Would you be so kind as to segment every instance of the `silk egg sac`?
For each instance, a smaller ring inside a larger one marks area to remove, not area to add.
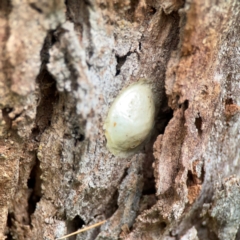
[[[117,156],[125,157],[130,155],[136,152],[141,145],[149,136],[154,125],[155,112],[155,108],[154,95],[152,91],[152,84],[145,81],[140,81],[131,85],[122,91],[114,101],[112,105],[109,110],[106,120],[104,124],[105,135],[107,140],[107,147],[111,153]]]

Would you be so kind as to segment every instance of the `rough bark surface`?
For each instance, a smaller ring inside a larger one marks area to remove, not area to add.
[[[106,219],[106,224],[68,239],[74,240],[115,239],[213,240],[240,240],[240,120],[240,71],[240,2],[236,0],[185,0],[152,0],[86,1],[68,0],[64,1],[32,0],[0,0],[0,7],[0,138],[0,239],[55,239],[82,227]],[[114,157],[106,148],[103,124],[110,106],[121,89],[142,78],[148,79],[152,82],[157,99],[158,114],[151,138],[140,151],[130,158]]]

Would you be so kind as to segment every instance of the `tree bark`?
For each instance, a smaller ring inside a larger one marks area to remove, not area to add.
[[[68,0],[64,1],[0,0],[0,105],[1,109],[0,126],[0,239],[55,239],[80,228],[104,220],[108,221],[101,226],[69,238],[73,240],[156,239],[173,240],[240,239],[240,119],[240,69],[240,4],[238,0],[219,1],[201,0],[146,0],[86,1]],[[149,79],[157,97],[157,115],[151,137],[137,153],[130,157],[123,158],[112,155],[106,147],[103,125],[110,106],[120,91],[141,78]]]

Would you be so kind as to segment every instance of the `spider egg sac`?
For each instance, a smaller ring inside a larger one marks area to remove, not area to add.
[[[107,118],[104,124],[105,134],[107,141],[107,147],[111,153],[117,156],[125,157],[135,152],[138,148],[148,137],[152,129],[154,124],[155,112],[155,108],[154,95],[152,91],[152,84],[148,83],[145,81],[140,81],[136,83],[131,85],[122,91],[114,101],[108,112]]]

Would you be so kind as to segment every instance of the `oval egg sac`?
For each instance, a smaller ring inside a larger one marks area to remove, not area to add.
[[[111,153],[117,156],[125,157],[135,153],[138,148],[148,137],[152,129],[154,124],[155,112],[155,108],[154,95],[152,91],[152,85],[144,81],[140,81],[135,83],[124,89],[114,101],[112,105],[109,110],[105,123],[104,122],[105,135],[107,139],[107,147]]]

